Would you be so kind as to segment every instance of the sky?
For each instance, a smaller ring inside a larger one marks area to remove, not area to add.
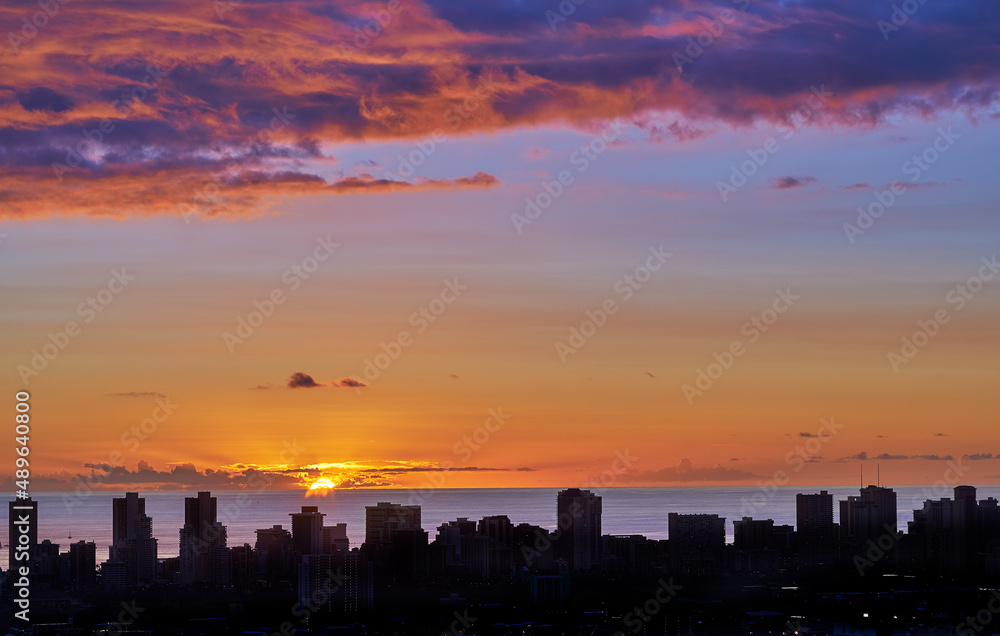
[[[30,392],[31,490],[424,487],[737,486],[854,484],[879,469],[883,484],[1000,484],[997,420],[999,274],[996,157],[1000,136],[1000,5],[970,0],[900,3],[839,0],[638,1],[391,0],[386,2],[227,0],[76,0],[43,9],[30,1],[0,6],[0,321],[0,376],[11,415],[17,390]],[[15,490],[13,463],[0,467],[4,491]]]

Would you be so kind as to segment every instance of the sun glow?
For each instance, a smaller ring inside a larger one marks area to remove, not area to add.
[[[320,478],[312,483],[309,487],[309,490],[313,491],[318,490],[325,490],[337,488],[335,484],[330,480],[326,478]]]

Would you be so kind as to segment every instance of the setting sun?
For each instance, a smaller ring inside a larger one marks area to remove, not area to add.
[[[332,481],[326,478],[322,478],[317,480],[310,485],[309,490],[329,489],[333,489],[337,486]]]

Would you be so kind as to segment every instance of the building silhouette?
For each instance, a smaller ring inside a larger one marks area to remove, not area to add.
[[[146,585],[152,583],[156,579],[157,556],[157,541],[152,535],[152,519],[145,514],[145,498],[139,497],[138,493],[129,492],[122,498],[112,499],[112,544],[109,548],[109,558],[106,567],[102,565],[102,576],[105,586],[111,585],[115,587]]]
[[[560,530],[558,544],[558,555],[565,560],[571,570],[586,572],[597,567],[600,562],[602,498],[590,491],[577,488],[571,488],[559,492],[557,496],[557,526]]]
[[[829,567],[835,564],[839,558],[839,530],[833,519],[833,495],[824,490],[817,494],[804,494],[800,493],[796,495],[796,540],[799,568],[810,569]]]
[[[185,497],[185,524],[179,531],[180,547],[179,577],[182,584],[199,583],[208,583],[216,585],[229,585],[231,571],[230,554],[227,548],[227,528],[217,520],[217,497],[212,497],[209,491],[198,492],[196,497]]]
[[[894,559],[895,536],[897,532],[897,517],[896,494],[892,489],[871,485],[860,489],[860,496],[851,496],[839,502],[840,511],[839,524],[841,556],[846,559],[865,555],[873,544],[877,546],[881,538],[883,546],[888,546],[883,557],[886,563],[891,563]],[[894,540],[883,539],[888,535]]]
[[[715,514],[690,514],[668,513],[669,556],[671,567],[678,572],[694,574],[708,574],[723,567],[723,552],[725,548],[725,519]]]
[[[365,543],[372,546],[391,543],[396,529],[412,529],[421,527],[420,506],[395,504],[386,502],[378,502],[376,506],[366,506],[366,526]]]
[[[70,544],[69,559],[69,579],[72,589],[76,591],[90,589],[96,586],[96,544],[92,542],[86,542],[82,540],[75,543]]]
[[[325,514],[319,512],[317,506],[302,506],[300,513],[290,513],[293,542],[298,555],[317,554],[323,553],[323,519]]]
[[[294,572],[296,562],[294,542],[290,532],[279,525],[275,525],[270,528],[255,530],[256,540],[254,548],[256,571],[263,579],[272,583],[277,581],[288,580]]]

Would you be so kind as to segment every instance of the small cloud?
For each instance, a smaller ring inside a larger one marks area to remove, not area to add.
[[[164,394],[159,392],[136,392],[121,392],[104,394],[108,396],[136,398],[150,397],[157,398],[155,397],[164,398],[168,397]]]
[[[989,460],[995,458],[992,453],[976,453],[972,454],[963,455],[962,459],[967,459],[972,461]],[[996,458],[1000,458],[998,455]]]
[[[734,462],[739,461],[739,458],[730,458],[729,461]]]
[[[315,381],[312,377],[307,374],[300,372],[296,372],[287,380],[287,387],[291,389],[302,388],[314,388],[322,386]]]
[[[941,437],[949,436],[946,434],[938,432],[939,433],[934,433],[934,436]]]
[[[250,391],[251,390],[268,390],[274,387],[271,383],[269,383],[265,385],[258,385],[254,387],[251,387]]]
[[[887,437],[889,436],[880,434],[880,435],[875,436],[878,438],[889,438]]]
[[[817,182],[816,178],[809,176],[803,177],[785,176],[787,177],[773,178],[769,180],[770,188],[779,190],[796,188],[805,186]]]
[[[798,437],[809,438],[813,438],[818,437],[816,434],[808,432],[800,432]]]
[[[869,459],[868,458],[867,453],[863,451],[851,456],[849,456],[844,459],[865,460]]]
[[[646,375],[651,378],[655,378],[656,376],[653,374],[649,372],[646,372]]]
[[[460,379],[458,375],[454,374],[450,374],[449,376],[450,378],[455,380]]]
[[[353,378],[347,377],[349,378],[344,378],[338,381],[333,381],[331,384],[336,387],[355,388],[367,388],[368,385],[360,381]]]
[[[906,455],[895,455],[887,453],[883,453],[873,458],[873,459],[880,460],[901,460],[910,459],[910,457]]]
[[[919,455],[914,457],[920,459],[936,461],[948,461],[953,459],[952,455],[947,455],[941,456],[934,454],[930,454],[928,455]]]

